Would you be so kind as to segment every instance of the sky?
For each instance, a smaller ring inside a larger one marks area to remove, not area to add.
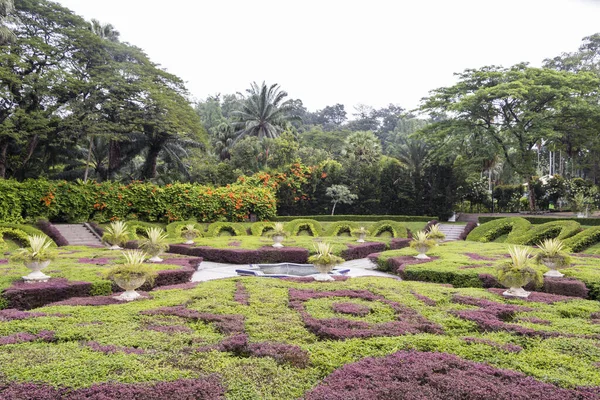
[[[454,73],[489,65],[510,66],[520,62],[528,62],[533,66],[540,66],[543,60],[578,49],[582,38],[600,31],[600,0],[353,0],[306,0],[302,1],[260,0],[169,0],[57,0],[64,6],[87,19],[95,18],[104,23],[111,23],[121,34],[121,39],[145,50],[152,60],[184,80],[193,98],[200,100],[210,95],[244,92],[253,81],[279,84],[292,98],[301,99],[310,112],[341,102],[350,115],[355,105],[364,104],[377,108],[393,104],[412,110],[432,89],[452,85],[456,80]]]

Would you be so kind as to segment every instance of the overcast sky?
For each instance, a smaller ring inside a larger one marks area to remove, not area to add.
[[[65,6],[87,19],[95,18],[112,24],[121,32],[121,39],[145,50],[153,61],[185,80],[192,95],[199,100],[217,93],[243,92],[252,81],[278,83],[293,98],[300,98],[311,111],[342,102],[350,114],[357,103],[381,107],[391,103],[413,109],[430,90],[454,83],[453,73],[488,65],[508,66],[525,61],[536,67],[546,58],[577,49],[582,38],[600,31],[600,1],[590,0],[353,0],[306,0],[302,1],[260,0],[200,0],[58,0]]]

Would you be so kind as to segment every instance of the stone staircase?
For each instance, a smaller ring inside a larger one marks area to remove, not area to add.
[[[63,236],[67,241],[69,245],[82,246],[101,246],[102,244],[101,238],[85,224],[54,224],[54,226]]]
[[[471,222],[478,223],[478,219],[480,215],[481,214],[474,214],[464,213],[460,213],[458,216],[457,221],[460,222]]]
[[[438,224],[440,231],[446,235],[445,241],[452,241],[459,240],[460,235],[464,231],[465,225],[460,224],[447,224],[441,223]]]

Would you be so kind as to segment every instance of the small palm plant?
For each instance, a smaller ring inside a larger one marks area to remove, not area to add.
[[[324,242],[320,242],[313,246],[315,247],[316,254],[308,258],[308,262],[314,265],[319,272],[314,278],[315,280],[322,281],[330,281],[334,279],[329,274],[335,266],[346,261],[342,258],[333,254],[331,244]]]
[[[122,249],[122,246],[128,241],[130,237],[130,233],[129,228],[124,221],[113,221],[110,225],[106,230],[102,238],[106,242],[111,245],[110,250],[117,250]]]
[[[22,262],[33,272],[22,278],[26,281],[35,282],[46,282],[51,277],[41,272],[41,270],[49,265],[51,260],[55,259],[55,253],[51,247],[53,243],[51,239],[46,236],[39,235],[27,236],[29,243],[29,247],[19,249],[12,255],[11,260]]]
[[[421,259],[431,259],[426,254],[436,243],[428,237],[427,233],[423,231],[419,231],[413,234],[413,239],[410,243],[410,247],[416,250],[419,254],[414,258]]]
[[[529,265],[531,252],[531,248],[514,246],[508,249],[511,260],[498,266],[497,268],[498,274],[498,281],[503,285],[509,289],[502,294],[506,296],[527,297],[531,294],[522,288],[530,282],[534,282],[538,287],[542,282],[542,278],[540,273],[531,267]]]
[[[186,244],[194,244],[194,239],[199,236],[201,235],[201,234],[200,230],[196,229],[195,225],[193,224],[186,224],[181,231],[181,236],[186,239],[185,245]]]
[[[544,265],[551,270],[547,272],[543,276],[550,277],[562,277],[565,275],[556,270],[571,265],[571,258],[564,250],[563,242],[559,239],[548,239],[538,244],[539,250],[535,257],[536,262]]]
[[[139,250],[132,250],[122,253],[125,259],[124,263],[116,265],[106,271],[105,276],[113,281],[120,287],[126,291],[115,298],[119,300],[130,301],[139,298],[140,294],[135,291],[147,281],[152,285],[157,274],[150,266],[144,263],[147,256],[145,253]]]
[[[140,248],[144,250],[150,257],[148,261],[153,262],[162,262],[163,260],[158,256],[163,252],[169,248],[168,241],[168,237],[166,233],[162,229],[154,227],[146,229],[147,238],[143,240],[140,244]]]
[[[365,242],[365,238],[367,237],[368,231],[366,228],[361,226],[359,229],[354,229],[350,232],[356,237],[357,237],[357,242],[361,243]]]
[[[284,247],[282,243],[284,239],[288,234],[284,228],[284,224],[280,222],[276,222],[273,226],[273,228],[266,232],[265,235],[269,236],[273,239],[274,243],[271,247],[279,248]]]
[[[437,244],[441,243],[445,238],[446,237],[444,233],[440,230],[440,228],[438,224],[434,224],[429,228],[429,232],[427,233],[427,237],[430,239],[434,240]]]

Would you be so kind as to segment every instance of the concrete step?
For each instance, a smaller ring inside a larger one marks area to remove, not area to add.
[[[102,245],[102,243],[95,233],[88,229],[87,225],[81,224],[54,224],[55,227],[62,235],[69,244],[70,245]]]
[[[465,226],[463,225],[443,224],[439,224],[439,228],[441,232],[443,232],[446,236],[445,240],[450,241],[459,240],[461,235],[464,230]]]

